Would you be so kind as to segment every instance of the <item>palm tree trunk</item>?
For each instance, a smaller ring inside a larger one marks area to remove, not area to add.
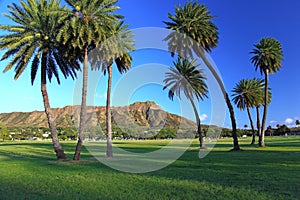
[[[240,150],[239,144],[238,143],[237,130],[236,125],[235,116],[234,112],[233,107],[227,93],[224,95],[227,97],[225,97],[228,108],[230,113],[230,117],[232,126],[232,132],[233,142],[233,146],[234,146],[232,150],[236,151]]]
[[[44,105],[46,115],[48,120],[48,124],[50,129],[53,146],[56,153],[56,156],[58,160],[66,160],[66,156],[63,149],[60,144],[58,139],[56,131],[56,127],[53,119],[49,100],[46,85],[46,57],[45,53],[43,53],[42,58],[41,85],[41,89]]]
[[[204,143],[203,137],[202,135],[201,122],[197,109],[197,108],[193,100],[194,99],[189,98],[193,108],[195,114],[197,125],[197,132],[199,136],[199,143],[200,149],[205,149],[207,148]]]
[[[269,76],[268,78],[269,71],[267,68],[265,71],[265,89],[264,108],[262,121],[261,132],[261,137],[259,143],[259,147],[265,147],[264,137],[265,135],[265,130],[267,114],[268,102],[268,85],[269,79],[268,81]]]
[[[252,118],[250,110],[250,109],[247,105],[247,111],[250,123],[252,131],[252,140],[251,144],[254,144],[255,142],[255,130]]]
[[[233,146],[233,150],[240,150],[239,144],[238,141],[236,124],[234,110],[228,95],[226,91],[222,81],[218,74],[214,68],[211,64],[207,59],[204,51],[201,47],[197,46],[199,51],[195,52],[198,53],[200,57],[211,72],[218,83],[219,87],[220,87],[225,100],[228,108],[229,110],[232,127]]]
[[[112,65],[109,65],[107,71],[108,69],[108,82],[107,93],[106,110],[106,123],[107,141],[107,150],[106,154],[108,158],[109,158],[113,157],[112,144],[112,134],[111,117],[111,109],[110,105],[111,101],[110,96],[111,98],[111,94],[112,76]]]
[[[86,120],[86,102],[87,90],[88,72],[88,50],[89,49],[85,48],[84,58],[83,75],[82,97],[81,107],[80,118],[80,123],[78,136],[78,140],[73,160],[80,160],[80,154],[82,146],[83,137],[84,135],[84,131]]]
[[[257,127],[258,133],[259,141],[261,141],[261,128],[260,119],[260,115],[259,106],[256,107],[257,119]]]

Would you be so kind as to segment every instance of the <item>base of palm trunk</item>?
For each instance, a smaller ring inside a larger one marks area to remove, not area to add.
[[[106,154],[107,158],[112,158],[113,156],[112,144],[109,142],[108,141]]]
[[[60,149],[56,150],[56,155],[58,160],[66,160],[67,158],[65,152],[64,154],[64,150]]]
[[[201,148],[199,149],[207,149],[209,148],[204,145],[203,145],[199,147]]]
[[[82,141],[80,138],[77,143],[76,149],[75,152],[73,159],[74,160],[80,160],[80,154],[82,145]]]
[[[262,136],[259,136],[258,148],[259,147],[265,147],[265,144],[262,138]]]
[[[258,147],[262,148],[266,147],[265,144],[259,144]]]
[[[252,136],[252,140],[251,145],[254,145],[255,143],[255,136],[256,135]]]
[[[241,150],[239,146],[234,146],[234,148],[230,151],[237,151]]]

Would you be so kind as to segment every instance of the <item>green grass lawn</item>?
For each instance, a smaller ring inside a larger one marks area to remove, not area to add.
[[[240,139],[242,151],[236,152],[230,152],[231,146],[231,139],[221,139],[207,156],[202,159],[198,159],[198,152],[197,141],[176,161],[167,167],[158,171],[141,174],[133,174],[116,171],[110,168],[93,158],[85,148],[82,153],[82,161],[78,162],[70,161],[60,162],[56,161],[50,142],[27,141],[15,142],[0,142],[0,199],[132,199],[136,200],[143,199],[277,199],[300,199],[300,137],[266,137],[267,148],[259,148],[249,145],[251,138]],[[168,141],[117,141],[115,144],[128,150],[139,153],[153,151],[165,145]],[[61,142],[71,160],[76,142]]]

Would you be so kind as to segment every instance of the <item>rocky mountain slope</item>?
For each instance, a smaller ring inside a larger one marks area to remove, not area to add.
[[[117,107],[112,107],[113,126],[132,128],[139,126],[145,127],[172,128],[176,129],[180,126],[181,128],[188,129],[195,127],[195,123],[187,119],[174,114],[169,113],[161,109],[155,102],[148,101],[146,102],[137,102],[127,106]],[[9,127],[25,127],[29,126],[38,127],[48,127],[46,115],[43,111],[35,111],[31,112],[20,112],[4,113],[0,114],[0,121]],[[79,123],[80,106],[67,106],[63,108],[53,108],[52,111],[57,127],[68,127],[77,126]],[[94,107],[87,107],[87,127],[100,126],[105,126],[105,106],[96,106]]]

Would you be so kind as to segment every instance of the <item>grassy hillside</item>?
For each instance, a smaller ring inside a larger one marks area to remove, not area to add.
[[[116,171],[107,167],[93,158],[85,148],[82,154],[82,161],[78,162],[69,161],[59,162],[54,159],[51,143],[45,142],[31,142],[27,141],[17,142],[0,142],[0,199],[269,199],[298,199],[300,195],[300,137],[270,137],[266,139],[267,148],[259,148],[249,145],[250,138],[240,140],[242,151],[236,152],[229,152],[232,146],[232,140],[221,139],[210,154],[202,159],[198,158],[197,140],[182,157],[167,167],[158,171],[144,174],[133,174]],[[114,144],[135,152],[147,152],[162,148],[168,141],[163,141],[120,141]],[[75,146],[74,142],[64,142],[63,145],[70,158]]]

